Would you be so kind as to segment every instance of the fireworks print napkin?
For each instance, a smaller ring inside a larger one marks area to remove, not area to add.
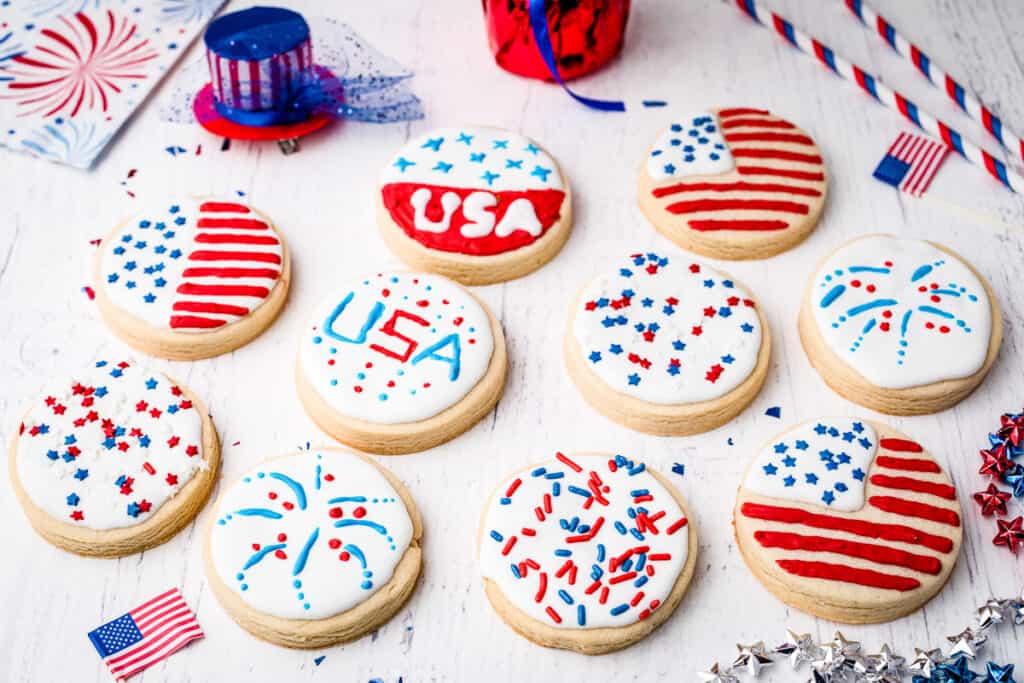
[[[0,145],[14,151],[32,154],[79,168],[90,168],[108,143],[222,5],[224,0],[0,0]]]

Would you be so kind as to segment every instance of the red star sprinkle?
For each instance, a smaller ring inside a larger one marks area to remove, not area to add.
[[[706,380],[712,383],[716,382],[721,375],[724,370],[723,366],[720,364],[713,364],[709,370],[706,374]]]
[[[653,342],[655,339],[655,332],[648,330],[643,333],[644,340],[648,342]]]
[[[714,317],[715,313],[716,312],[714,308],[709,306],[710,307],[705,307],[703,310],[703,315],[706,317]]]
[[[129,450],[130,446],[127,442],[122,441],[117,444],[117,448],[121,451],[123,452],[127,452]]]
[[[62,415],[66,412],[66,408],[63,404],[58,404],[53,407],[53,413],[57,415]]]
[[[171,389],[172,394],[176,396],[180,396],[182,393],[181,389],[177,386],[172,386]]]
[[[148,408],[148,404],[145,400],[141,400],[136,404],[135,408],[137,412],[145,412]]]
[[[125,369],[129,367],[130,365],[129,363],[125,361],[120,361],[122,362],[118,363],[118,367],[121,369]]]
[[[186,449],[186,454],[190,457],[196,456],[199,452],[197,446],[193,445],[189,445]]]
[[[997,520],[998,528],[998,532],[993,539],[993,544],[999,546],[1005,546],[1012,552],[1016,554],[1019,545],[1024,544],[1024,517],[1018,516],[1011,521],[1001,520]]]
[[[149,512],[152,506],[151,502],[143,498],[138,504],[140,511],[144,513]]]
[[[190,409],[192,406],[192,402],[188,400],[184,400],[180,402],[179,407],[182,409]]]
[[[173,436],[168,439],[167,443],[170,448],[176,447],[180,441],[180,437],[176,436]]]
[[[86,419],[84,418],[79,418],[73,421],[74,426],[78,428],[83,427],[86,423]]]
[[[978,492],[973,495],[974,500],[978,503],[984,516],[990,516],[994,514],[1004,515],[1007,514],[1007,502],[1011,497],[1010,492],[1004,492],[999,489],[991,482],[985,491]]]
[[[171,486],[177,485],[178,481],[178,477],[174,474],[168,473],[165,479],[166,483]]]
[[[679,299],[673,296],[666,299],[666,303],[671,306],[675,306],[679,304]]]
[[[1005,445],[1001,445],[994,448],[980,451],[983,460],[983,464],[979,469],[980,474],[991,476],[999,479],[1011,464],[1006,454],[1006,450]]]
[[[740,301],[739,297],[733,296],[732,296],[727,299],[728,306],[737,306],[740,302]]]
[[[702,333],[702,327],[700,326],[693,326],[691,331],[692,335],[696,336],[700,336]]]
[[[53,396],[48,396],[44,401],[47,406],[51,406],[55,405],[56,401],[56,400]]]
[[[694,263],[689,266],[689,269],[691,273],[698,273],[700,272],[700,268],[699,264]]]
[[[99,419],[98,413],[95,411],[89,411],[86,416],[86,419],[91,422],[94,422]]]
[[[80,510],[75,510],[70,514],[70,518],[77,521],[82,521],[84,518],[84,513]]]
[[[597,305],[595,301],[588,301],[585,305],[585,310],[590,311],[594,311],[597,307]]]
[[[646,267],[646,271],[650,274],[656,274],[658,270],[658,266],[655,264],[650,264]]]
[[[158,419],[160,417],[162,413],[159,409],[156,408],[152,408],[149,412],[149,413],[154,419]]]

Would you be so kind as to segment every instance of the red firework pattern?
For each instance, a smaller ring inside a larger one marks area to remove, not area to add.
[[[49,116],[64,112],[73,117],[83,108],[107,111],[111,93],[121,93],[125,80],[140,80],[148,77],[144,65],[159,56],[147,40],[137,35],[137,25],[107,10],[105,18],[95,21],[82,12],[70,17],[57,17],[64,27],[61,31],[48,28],[41,30],[41,40],[32,51],[13,58],[6,75],[15,77],[7,86],[19,106],[24,108],[18,115],[25,116],[40,113]]]

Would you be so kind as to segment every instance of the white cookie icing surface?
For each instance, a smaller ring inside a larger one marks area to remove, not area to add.
[[[657,138],[646,162],[647,175],[655,182],[676,178],[705,175],[717,175],[731,172],[734,167],[733,157],[722,133],[720,123],[713,113],[705,111],[677,117]]]

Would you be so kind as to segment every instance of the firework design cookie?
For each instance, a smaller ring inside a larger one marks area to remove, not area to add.
[[[933,597],[947,581],[958,557],[962,538],[961,511],[951,479],[925,447],[885,425],[854,418],[821,418],[795,427],[764,445],[748,468],[738,493],[734,514],[736,538],[747,565],[764,586],[783,602],[820,617],[845,623],[881,623],[909,614]]]
[[[9,449],[9,469],[13,487],[34,529],[53,545],[83,555],[114,557],[139,552],[167,541],[196,515],[211,491],[219,464],[219,445],[214,427],[204,407],[189,391],[160,372],[129,361],[100,361],[62,381],[54,381],[26,412]]]
[[[251,207],[236,201],[185,198],[165,201],[154,208],[141,211],[104,239],[96,259],[95,271],[97,302],[107,324],[121,339],[148,354],[175,360],[197,360],[237,349],[261,333],[273,321],[285,303],[290,281],[290,262],[285,242],[268,218]]]
[[[559,455],[512,476],[498,486],[484,510],[478,541],[478,553],[487,596],[502,619],[523,636],[539,644],[589,654],[601,654],[626,647],[649,634],[672,614],[690,583],[697,556],[696,532],[680,494],[659,475],[623,455],[593,454]]]
[[[933,413],[958,403],[979,385],[994,361],[1001,342],[1001,313],[988,284],[961,257],[934,243],[885,235],[869,235],[845,244],[822,262],[809,283],[800,314],[799,326],[802,342],[811,361],[828,385],[849,400],[885,413],[902,415]]]
[[[271,459],[245,473],[219,497],[208,530],[206,546],[207,574],[219,602],[239,625],[264,640],[287,647],[320,648],[356,638],[386,623],[411,595],[421,568],[421,520],[408,491],[393,475],[366,457],[341,450],[313,449]]]
[[[824,205],[828,181],[821,153],[811,136],[793,124],[762,109],[733,108],[698,112],[675,118],[660,134],[641,165],[638,194],[640,208],[657,229],[683,248],[708,257],[730,259],[763,259],[796,246],[814,230]]]
[[[571,200],[568,185],[553,157],[533,141],[511,131],[478,127],[437,129],[406,144],[391,158],[381,177],[377,219],[383,237],[395,253],[413,267],[442,274],[466,284],[486,284],[512,279],[530,273],[554,257],[567,240],[571,227]]]
[[[634,430],[663,435],[685,435],[707,431],[728,422],[747,406],[759,392],[766,378],[770,355],[770,336],[767,324],[750,294],[730,277],[692,259],[649,252],[634,254],[622,259],[585,287],[574,302],[563,349],[569,373],[587,401],[607,417]]]
[[[502,328],[481,302],[458,284],[436,275],[396,271],[382,272],[354,280],[318,305],[300,341],[297,376],[300,397],[311,418],[334,438],[361,451],[392,455],[423,450],[453,438],[472,426],[495,405],[503,389],[508,364]]]

